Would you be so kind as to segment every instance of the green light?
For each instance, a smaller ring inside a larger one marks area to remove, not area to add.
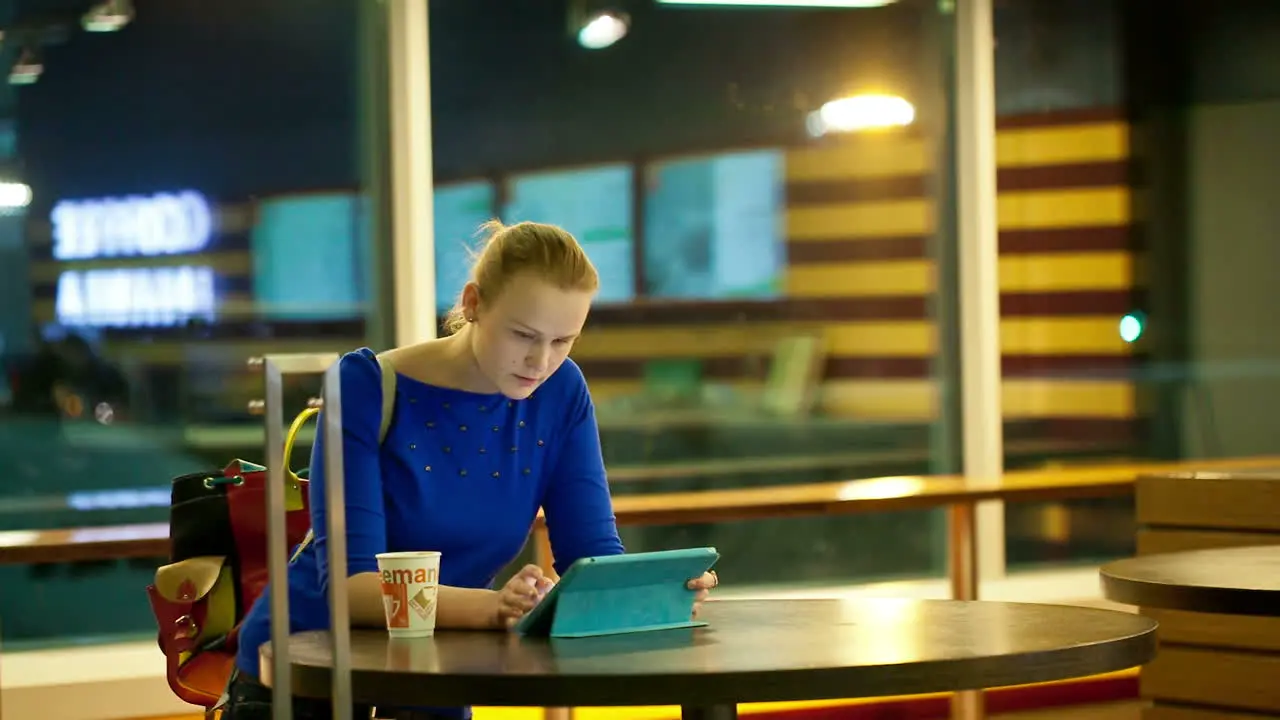
[[[1118,327],[1120,336],[1123,341],[1127,343],[1134,343],[1141,337],[1144,331],[1145,322],[1145,318],[1143,314],[1138,312],[1132,312],[1123,316],[1120,321]]]

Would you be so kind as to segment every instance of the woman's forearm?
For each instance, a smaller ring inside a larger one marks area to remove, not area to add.
[[[494,590],[465,588],[441,585],[438,594],[436,613],[436,627],[460,629],[494,629],[499,628],[497,594]],[[355,627],[385,627],[385,617],[381,589],[381,579],[379,573],[360,573],[348,578],[348,599],[351,624]]]
[[[375,572],[366,572],[350,576],[347,582],[350,623],[354,627],[386,627],[385,612],[382,598],[380,574]]]
[[[498,592],[487,589],[461,588],[452,586],[440,585],[437,603],[437,626],[444,628],[467,629],[497,629],[501,627],[498,614]]]

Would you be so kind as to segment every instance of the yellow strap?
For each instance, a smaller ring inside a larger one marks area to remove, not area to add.
[[[283,455],[286,467],[287,479],[296,484],[300,479],[292,469],[291,458],[296,439],[303,425],[311,418],[319,414],[318,408],[307,408],[297,415],[291,425],[286,435]]]

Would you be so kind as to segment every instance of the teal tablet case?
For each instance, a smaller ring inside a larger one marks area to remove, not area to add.
[[[688,581],[700,576],[714,565],[720,556],[715,548],[707,547],[583,558],[575,562],[541,602],[516,625],[515,630],[523,635],[542,635],[554,638],[573,638],[701,626],[706,624],[691,619],[694,591],[685,587]]]

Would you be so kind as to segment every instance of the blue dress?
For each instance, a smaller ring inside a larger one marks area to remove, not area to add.
[[[612,509],[593,406],[581,369],[569,359],[528,398],[514,402],[501,394],[482,394],[438,387],[398,375],[394,413],[384,443],[378,443],[382,395],[379,367],[373,352],[365,347],[341,358],[340,373],[342,400],[349,575],[377,571],[376,553],[430,549],[442,552],[440,583],[456,587],[491,588],[497,573],[515,558],[524,545],[539,507],[544,509],[558,574],[581,557],[624,553]],[[311,458],[310,509],[315,539],[289,567],[290,632],[329,629],[328,576],[323,444],[318,433]],[[258,647],[270,639],[269,592],[265,590],[244,618],[240,634],[237,667],[257,678],[259,674]],[[469,709],[456,709],[457,717],[469,717]]]

